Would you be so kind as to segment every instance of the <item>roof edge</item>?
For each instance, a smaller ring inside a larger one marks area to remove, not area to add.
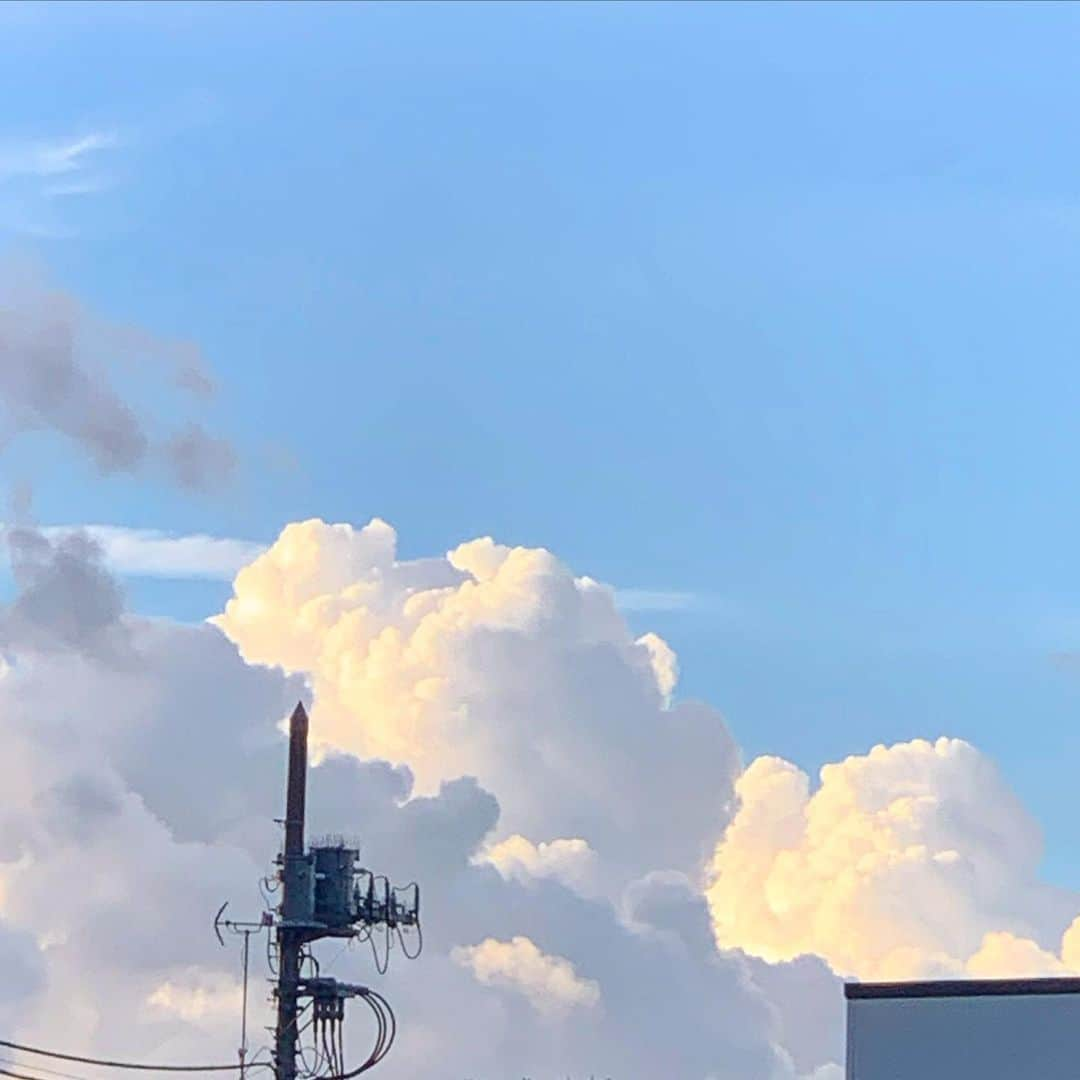
[[[1047,977],[1026,979],[954,980],[913,982],[844,983],[845,998],[849,1000],[914,998],[942,998],[988,996],[1080,994],[1080,977]]]

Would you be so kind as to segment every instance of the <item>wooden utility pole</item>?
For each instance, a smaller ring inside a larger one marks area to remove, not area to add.
[[[305,858],[304,842],[307,762],[308,717],[302,703],[298,703],[290,718],[288,772],[282,872],[282,895],[281,916],[277,929],[279,967],[277,987],[277,1019],[274,1062],[277,1080],[295,1080],[298,1037],[298,1005],[302,946],[309,931],[310,864]]]

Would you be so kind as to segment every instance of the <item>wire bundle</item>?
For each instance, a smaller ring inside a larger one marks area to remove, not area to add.
[[[396,1019],[392,1009],[384,997],[375,991],[367,989],[360,996],[372,1011],[376,1021],[376,1038],[370,1054],[362,1063],[351,1069],[346,1070],[343,1037],[343,1025],[340,1019],[328,1018],[310,1019],[301,1029],[301,1033],[311,1030],[311,1045],[304,1047],[302,1039],[299,1051],[303,1080],[349,1080],[371,1069],[386,1057],[396,1037]]]
[[[151,1064],[102,1059],[63,1053],[0,1039],[0,1047],[20,1053],[44,1057],[56,1060],[97,1067],[156,1072],[196,1073],[219,1072],[237,1072],[243,1067],[239,1063],[203,1065]],[[0,1075],[10,1077],[14,1080],[41,1080],[41,1078],[22,1073],[0,1066]],[[37,1072],[65,1077],[69,1080],[82,1080],[78,1077],[35,1065],[22,1065]],[[269,1062],[248,1062],[246,1068],[269,1068]],[[5,1060],[2,1065],[14,1065],[19,1063]]]

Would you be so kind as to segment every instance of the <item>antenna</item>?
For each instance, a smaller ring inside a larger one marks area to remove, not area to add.
[[[349,1080],[379,1063],[390,1049],[396,1033],[396,1019],[384,997],[367,987],[347,984],[321,975],[310,945],[329,936],[350,942],[358,938],[371,941],[377,972],[385,973],[395,932],[408,959],[417,957],[422,947],[419,886],[415,883],[396,889],[386,877],[359,866],[359,849],[338,836],[304,847],[309,716],[300,702],[290,716],[288,769],[283,849],[276,860],[282,900],[278,908],[265,911],[260,922],[237,922],[223,918],[227,903],[218,910],[213,927],[220,943],[225,945],[222,929],[243,936],[244,991],[241,1022],[240,1075],[243,1079],[247,1052],[247,978],[250,936],[268,928],[277,952],[277,978],[274,993],[277,1004],[273,1062],[276,1080]],[[345,1066],[342,1031],[346,999],[360,998],[372,1011],[377,1027],[375,1046],[366,1060],[350,1070]],[[404,930],[415,930],[417,945],[412,953],[405,945]],[[381,927],[386,944],[381,963],[374,935]],[[312,1044],[305,1049],[301,1038],[310,1029]],[[310,962],[312,977],[303,977],[304,962]],[[311,1016],[301,1025],[301,1018],[310,1008]]]
[[[239,1062],[239,1077],[243,1080],[246,1074],[246,1058],[248,1049],[247,1034],[248,981],[250,946],[250,938],[252,934],[273,926],[273,918],[269,911],[264,912],[260,922],[249,922],[235,921],[223,918],[229,902],[225,901],[214,918],[214,930],[220,945],[225,946],[225,941],[221,931],[243,936],[242,961],[242,1006],[240,1046],[238,1050]]]

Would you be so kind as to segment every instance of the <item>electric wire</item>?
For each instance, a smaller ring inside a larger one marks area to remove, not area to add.
[[[267,965],[272,975],[276,977],[278,973],[278,968],[276,959],[277,951],[275,939],[273,933],[268,931],[266,939],[266,953]]]
[[[14,1080],[41,1080],[41,1078],[18,1072],[2,1068],[0,1068],[0,1075],[14,1078]]]
[[[15,1051],[93,1066],[144,1071],[177,1072],[214,1072],[237,1071],[244,1067],[237,1063],[206,1065],[153,1064],[126,1062],[106,1059],[99,1059],[53,1051],[0,1039],[0,1046]]]
[[[0,1058],[0,1066],[8,1066],[31,1069],[35,1072],[39,1072],[51,1076],[65,1078],[65,1080],[84,1080],[84,1078],[73,1074],[37,1065],[31,1065],[8,1059]]]
[[[415,952],[410,953],[405,942],[405,937],[400,925],[396,927],[397,933],[403,954],[408,960],[414,960],[418,958],[422,952],[423,948],[423,936],[422,929],[418,921],[415,927],[417,939],[417,946]]]
[[[327,1076],[320,1077],[319,1080],[349,1080],[369,1070],[383,1060],[388,1053],[396,1036],[396,1018],[386,999],[376,992],[369,989],[361,996],[372,1010],[377,1022],[377,1032],[375,1044],[370,1055],[362,1064],[351,1070],[336,1072]]]

